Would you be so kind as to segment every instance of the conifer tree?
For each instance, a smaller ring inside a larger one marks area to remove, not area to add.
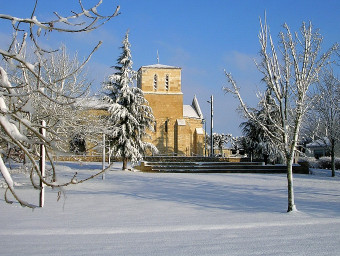
[[[122,43],[122,55],[117,59],[116,71],[113,75],[109,76],[109,81],[104,83],[104,87],[106,94],[104,98],[110,105],[108,110],[110,114],[109,121],[109,126],[108,133],[111,139],[112,145],[111,149],[114,156],[123,160],[123,169],[127,169],[127,161],[135,163],[141,160],[146,149],[149,148],[153,153],[157,151],[156,147],[150,143],[143,141],[143,139],[147,134],[147,130],[153,130],[154,118],[151,107],[148,104],[141,89],[134,87],[134,82],[137,77],[137,72],[132,70],[132,60],[130,48],[130,44],[128,38],[128,33],[127,31],[125,37]]]

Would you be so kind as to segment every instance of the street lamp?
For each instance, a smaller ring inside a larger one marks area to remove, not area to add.
[[[210,133],[211,145],[210,156],[213,157],[214,155],[213,139],[213,95],[211,95],[210,99],[211,100],[206,102],[210,103],[211,107],[211,126]]]

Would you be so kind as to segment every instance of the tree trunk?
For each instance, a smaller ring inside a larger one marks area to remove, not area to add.
[[[263,156],[265,164],[266,166],[268,163],[268,156],[269,158],[268,154],[263,154]]]
[[[127,158],[123,158],[123,165],[122,170],[126,170],[127,168],[128,159]]]
[[[297,211],[295,204],[294,196],[293,177],[293,166],[294,154],[291,154],[287,159],[287,171],[288,189],[288,208],[287,212]]]
[[[333,137],[331,140],[331,163],[332,177],[335,177],[335,140]]]

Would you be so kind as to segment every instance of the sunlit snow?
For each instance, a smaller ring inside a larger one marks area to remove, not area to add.
[[[286,214],[287,201],[286,174],[198,174],[148,173],[120,171],[122,163],[116,163],[111,171],[106,172],[105,181],[99,177],[82,184],[73,185],[64,189],[58,202],[58,190],[47,189],[45,207],[34,209],[22,208],[18,204],[8,205],[1,198],[0,205],[0,255],[166,255],[312,255],[338,255],[340,248],[340,173],[334,178],[330,178],[330,171],[313,170],[313,175],[295,175],[295,196],[298,212]],[[101,169],[101,163],[75,163],[65,162],[56,164],[60,181],[69,180],[77,171],[79,180],[94,173],[95,169]],[[24,200],[38,202],[38,191],[34,191],[28,184],[23,183],[25,174],[14,170],[11,175],[19,186],[15,187]],[[0,188],[3,195],[4,189]]]

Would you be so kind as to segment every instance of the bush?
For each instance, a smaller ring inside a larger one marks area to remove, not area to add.
[[[300,158],[298,162],[299,164],[302,163],[308,163],[309,168],[319,168],[319,165],[318,160],[313,157],[303,157],[301,158]]]
[[[299,163],[305,163],[307,162],[309,167],[311,168],[322,169],[331,169],[331,158],[329,157],[321,157],[320,159],[316,159],[313,157],[302,157],[304,158],[300,158]],[[340,170],[340,158],[335,158],[335,169]]]
[[[325,169],[331,169],[331,158],[329,157],[322,157],[319,159],[319,163],[320,167],[318,168]],[[340,169],[340,158],[335,158],[335,169]]]
[[[331,161],[330,157],[322,157],[318,160],[319,166],[319,168],[322,169],[331,169]]]

